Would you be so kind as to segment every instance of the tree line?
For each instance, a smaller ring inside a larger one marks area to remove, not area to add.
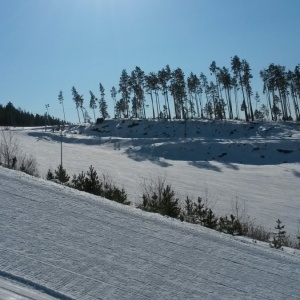
[[[130,74],[123,68],[119,81],[118,89],[113,86],[110,91],[110,98],[113,104],[113,118],[146,118],[146,108],[150,107],[150,117],[156,119],[185,119],[189,118],[226,119],[239,119],[243,118],[247,121],[252,121],[256,119],[287,120],[300,120],[299,106],[300,102],[300,64],[295,67],[294,71],[287,70],[284,66],[272,64],[266,69],[260,71],[260,76],[263,81],[263,93],[266,97],[266,104],[258,106],[261,101],[259,93],[253,91],[251,84],[252,75],[249,63],[235,55],[231,60],[230,68],[219,67],[214,60],[209,67],[211,81],[203,72],[198,75],[192,72],[186,77],[181,68],[172,69],[167,65],[157,72],[151,72],[147,75],[138,65]],[[95,121],[96,117],[95,109],[99,109],[100,116],[105,119],[109,117],[104,86],[100,82],[99,87],[99,99],[89,90],[90,97],[88,105],[92,109]],[[81,114],[83,120],[91,119],[83,105],[84,99],[73,85],[72,90],[73,100],[76,106],[79,122],[81,122]],[[63,95],[61,90],[59,96],[59,101],[63,106]],[[150,105],[145,102],[147,94],[150,101]]]
[[[24,127],[52,125],[57,125],[61,124],[61,120],[50,116],[51,115],[45,114],[46,115],[33,114],[25,111],[20,108],[15,108],[11,102],[9,102],[4,106],[0,104],[0,126],[13,126]]]

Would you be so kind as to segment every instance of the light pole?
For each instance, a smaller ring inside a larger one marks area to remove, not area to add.
[[[47,104],[45,105],[46,109],[46,113],[45,126],[45,130],[46,132],[47,120],[49,125],[49,119],[48,118],[49,114],[48,107],[49,109],[49,104]]]
[[[62,133],[62,129],[63,125],[61,123],[60,127],[61,131],[61,169],[63,165],[63,153],[62,140],[62,136],[63,138]]]

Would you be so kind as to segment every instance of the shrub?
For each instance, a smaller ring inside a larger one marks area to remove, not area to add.
[[[106,198],[117,202],[126,205],[130,205],[131,201],[127,200],[127,195],[124,189],[123,188],[121,189],[117,188],[114,184],[106,182],[105,184],[104,182],[104,188],[102,196]]]
[[[234,235],[241,235],[243,234],[242,225],[238,219],[232,214],[231,214],[229,219],[227,216],[224,217],[220,217],[219,224],[219,230],[222,232]]]
[[[213,229],[216,229],[218,225],[218,219],[210,208],[209,208],[203,203],[203,199],[199,196],[197,203],[193,203],[188,196],[185,202],[185,212],[183,215],[184,219],[188,222],[199,224],[206,227]]]
[[[55,174],[54,179],[58,179],[61,183],[66,183],[68,182],[70,178],[66,171],[66,169],[64,169],[62,165],[59,165],[57,169],[57,170],[54,171]]]
[[[131,203],[127,199],[127,195],[124,189],[120,189],[115,186],[111,181],[107,181],[105,176],[103,176],[103,183],[99,178],[97,173],[91,164],[86,174],[82,172],[77,175],[73,175],[71,186],[76,189],[90,193],[95,195],[104,197],[110,200],[112,200],[123,204],[128,205]]]
[[[204,224],[204,226],[212,229],[216,229],[218,225],[218,219],[214,214],[211,209],[208,209],[206,217]]]
[[[71,186],[76,189],[81,191],[85,191],[85,174],[83,171],[77,175],[75,173],[73,176],[72,182]]]
[[[175,194],[170,185],[167,185],[165,189],[164,187],[162,194],[162,198],[160,200],[159,207],[159,211],[162,215],[166,215],[171,217],[174,218],[178,217],[178,216],[180,213],[180,208],[178,205],[179,198],[175,198]]]
[[[143,188],[144,190],[142,198],[142,204],[137,207],[151,212],[155,212],[172,217],[172,218],[176,218],[180,215],[179,199],[175,197],[175,193],[172,189],[171,185],[166,184],[165,179],[159,176],[156,180],[151,180],[148,183],[144,182]]]
[[[46,175],[46,179],[49,180],[53,180],[54,178],[53,172],[49,169],[48,170],[48,171]]]
[[[270,231],[263,227],[263,226],[256,224],[252,219],[251,221],[248,217],[248,220],[241,222],[243,235],[244,235],[253,239],[265,242],[269,242],[271,235]]]
[[[273,239],[270,244],[271,249],[272,248],[279,249],[284,245],[285,237],[286,232],[283,230],[285,226],[280,224],[282,224],[282,223],[279,219],[275,222],[277,222],[277,226],[274,228],[278,231],[274,234]]]
[[[9,168],[13,168],[16,166],[17,158],[19,151],[19,142],[15,135],[9,130],[1,130],[0,137],[0,164],[3,164],[3,166]]]
[[[22,156],[19,159],[18,169],[23,172],[30,175],[37,177],[39,176],[39,174],[37,166],[37,162],[35,158],[32,155],[28,156],[26,154]]]
[[[97,172],[96,171],[93,167],[92,165],[91,165],[88,170],[84,179],[83,185],[84,191],[96,195],[101,195],[102,193],[102,183],[100,183]]]

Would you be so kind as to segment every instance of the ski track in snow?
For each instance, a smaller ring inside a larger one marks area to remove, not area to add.
[[[270,299],[300,299],[300,256],[269,248],[268,244],[255,244],[244,238],[235,238],[209,229],[148,213],[104,199],[49,182],[34,178],[18,172],[0,168],[0,233],[0,270],[37,284],[71,298],[83,300],[108,299]]]

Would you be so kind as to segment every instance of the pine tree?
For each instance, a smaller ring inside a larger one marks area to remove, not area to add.
[[[218,219],[214,214],[211,209],[208,209],[207,214],[206,212],[206,217],[204,221],[204,224],[202,224],[206,227],[213,229],[217,228],[218,223]]]
[[[270,244],[271,249],[272,248],[279,249],[284,245],[285,235],[286,232],[283,230],[285,226],[280,224],[282,224],[282,223],[278,218],[277,222],[276,220],[277,226],[274,228],[278,231],[274,234],[273,239]]]
[[[55,170],[55,176],[54,178],[59,180],[61,183],[65,183],[69,181],[70,178],[66,171],[66,169],[64,169],[62,165],[59,165],[57,170]]]
[[[64,100],[62,91],[60,91],[58,97],[59,102],[62,106],[63,107],[64,121],[66,124],[66,120],[64,106]]]
[[[94,120],[96,123],[95,110],[97,108],[97,104],[96,103],[98,99],[95,96],[91,90],[90,92],[90,103],[89,107],[92,109],[93,109],[94,116]]]
[[[75,87],[73,85],[72,90],[73,100],[75,103],[78,116],[79,122],[80,123],[81,123],[79,114],[79,110],[78,110],[81,105],[82,105],[81,100],[81,98],[77,91]]]
[[[121,75],[119,83],[119,92],[121,93],[122,97],[122,106],[124,106],[125,107],[124,112],[125,117],[129,118],[129,107],[131,90],[130,85],[130,77],[127,73],[125,69],[123,69]]]
[[[111,92],[111,96],[113,100],[114,108],[114,118],[116,118],[116,98],[117,92],[115,87],[113,86],[110,92]]]
[[[164,187],[162,194],[162,198],[160,202],[160,206],[159,210],[162,215],[166,215],[171,217],[174,218],[178,217],[180,213],[179,200],[180,199],[174,198],[175,194],[170,185],[167,185],[165,189]]]
[[[102,188],[102,184],[101,184],[96,171],[93,167],[92,165],[91,165],[88,170],[84,181],[84,191],[96,195],[101,195]]]
[[[108,115],[107,108],[108,108],[107,104],[105,100],[105,90],[101,83],[99,85],[100,95],[99,104],[99,108],[100,114],[103,119],[109,118],[109,113]]]
[[[200,197],[198,197],[198,204],[194,203],[194,214],[196,222],[197,223],[201,223],[199,224],[204,225],[206,217],[207,217],[207,209],[202,201],[202,198]]]
[[[54,176],[51,170],[49,168],[46,176],[47,181],[48,180],[50,180],[54,179]]]

